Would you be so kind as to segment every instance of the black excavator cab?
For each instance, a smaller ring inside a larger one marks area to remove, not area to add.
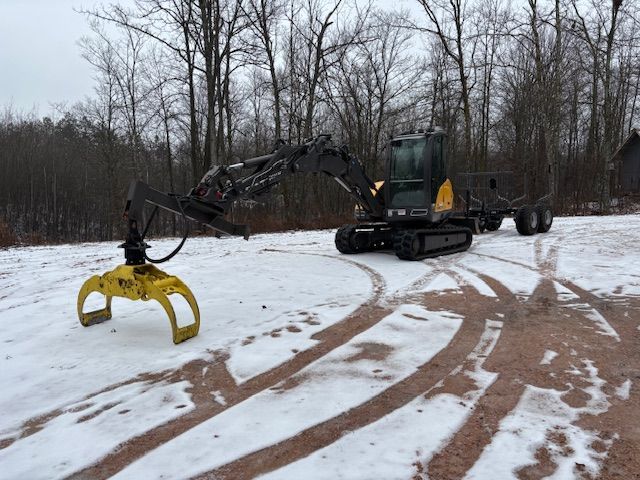
[[[453,195],[451,184],[447,179],[446,166],[446,136],[443,131],[433,130],[415,132],[408,132],[391,139],[386,165],[384,196],[386,208],[384,219],[390,222],[405,222],[414,220],[418,222],[440,222],[452,212]]]
[[[442,130],[430,129],[404,133],[391,139],[387,151],[385,177],[382,187],[376,182],[376,197],[383,206],[381,216],[366,215],[364,208],[356,208],[355,214],[358,224],[342,226],[336,234],[336,248],[343,253],[356,253],[375,250],[392,249],[400,259],[419,260],[466,250],[472,242],[472,231],[464,225],[452,225],[447,222],[453,212],[453,189],[446,172],[446,135]]]

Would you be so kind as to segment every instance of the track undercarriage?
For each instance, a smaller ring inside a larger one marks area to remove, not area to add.
[[[404,260],[419,260],[466,251],[472,243],[472,233],[469,228],[446,225],[429,227],[421,226],[409,227],[404,225],[397,228],[387,223],[373,223],[369,224],[345,225],[336,231],[335,243],[338,250],[345,254],[351,254],[382,250],[393,250],[397,257]]]

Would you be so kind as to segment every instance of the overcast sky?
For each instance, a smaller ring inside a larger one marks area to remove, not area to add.
[[[93,73],[89,65],[81,56],[77,42],[82,36],[90,33],[85,17],[73,10],[82,7],[86,9],[101,4],[105,0],[0,0],[0,111],[10,105],[15,112],[29,113],[33,111],[39,115],[49,115],[53,112],[52,103],[65,102],[70,105],[93,94]],[[405,7],[415,2],[408,0],[379,0],[379,4]],[[132,0],[113,0],[113,3],[132,4]]]
[[[15,111],[27,113],[33,110],[42,115],[51,113],[51,102],[66,102],[71,104],[93,94],[92,71],[86,61],[82,59],[77,42],[82,36],[90,33],[85,16],[75,12],[74,8],[89,7],[103,2],[97,0],[0,0],[0,110],[10,104]]]

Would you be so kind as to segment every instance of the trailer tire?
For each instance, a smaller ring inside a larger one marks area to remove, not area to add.
[[[517,210],[515,217],[516,228],[519,234],[529,236],[534,234],[538,231],[539,223],[539,215],[537,210],[534,206],[528,205],[524,205]]]
[[[351,225],[344,225],[337,230],[335,237],[335,244],[338,251],[343,254],[353,254],[357,252],[351,244],[351,237],[354,231],[354,227]]]
[[[499,218],[497,219],[491,219],[487,221],[486,226],[486,230],[489,231],[498,231],[501,226],[503,218]]]
[[[538,214],[539,222],[537,231],[541,233],[545,233],[549,231],[552,225],[553,221],[553,213],[551,207],[547,205],[538,205],[536,208]]]

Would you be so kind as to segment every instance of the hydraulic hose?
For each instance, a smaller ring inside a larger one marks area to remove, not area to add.
[[[182,206],[181,197],[175,195],[184,223],[184,234],[182,239],[178,246],[174,250],[164,257],[157,259],[150,258],[146,253],[146,249],[144,252],[144,258],[148,261],[155,264],[159,263],[163,263],[169,260],[175,256],[181,250],[185,243],[188,237],[189,233],[189,225],[188,220]],[[142,239],[143,241],[147,231],[157,212],[158,208],[157,205],[153,211],[145,228],[142,235]]]

